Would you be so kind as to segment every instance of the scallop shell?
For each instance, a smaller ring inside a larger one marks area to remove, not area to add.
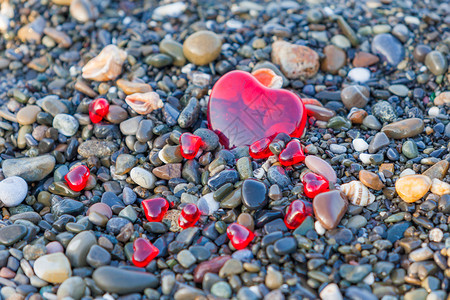
[[[156,92],[148,92],[146,93],[135,93],[126,97],[125,102],[135,111],[139,114],[147,114],[152,112],[152,111],[163,107],[163,103],[159,96]]]
[[[283,81],[282,77],[276,74],[273,70],[266,68],[262,68],[256,70],[252,72],[252,74],[260,83],[269,88],[278,89],[282,88]]]
[[[114,45],[108,45],[95,57],[88,62],[82,69],[82,77],[86,79],[97,81],[106,81],[113,80],[121,74],[122,70],[122,66],[127,56],[126,51],[120,49]]]
[[[340,190],[346,195],[350,203],[360,206],[365,206],[369,205],[374,202],[375,196],[370,192],[368,188],[359,181],[351,181],[351,182],[344,184],[340,186]]]

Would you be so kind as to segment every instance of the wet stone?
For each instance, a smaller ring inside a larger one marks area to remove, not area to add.
[[[26,235],[28,230],[26,229],[28,228],[23,225],[18,225],[14,224],[14,225],[5,226],[0,229],[0,244],[7,246],[13,245],[15,243],[21,240]]]
[[[421,133],[424,128],[424,124],[423,120],[416,118],[410,118],[412,119],[407,119],[391,123],[383,127],[382,130],[389,138],[400,139],[406,138],[413,137]]]
[[[389,102],[385,101],[379,101],[372,107],[372,111],[373,115],[379,119],[384,122],[390,122],[394,121],[397,117],[397,115],[394,109]]]
[[[243,182],[242,187],[242,201],[245,206],[251,210],[257,210],[263,208],[267,204],[268,200],[267,193],[268,195],[268,189],[266,185],[262,182],[258,180],[254,179],[248,179]]]
[[[373,38],[371,49],[373,53],[381,56],[382,61],[387,61],[391,65],[396,66],[403,60],[405,55],[405,51],[403,45],[399,42],[397,38],[396,38],[390,34],[386,33],[381,34],[377,35]]]
[[[351,109],[353,107],[361,108],[365,107],[369,100],[370,94],[369,90],[365,87],[360,85],[352,85],[343,89],[341,93],[341,99],[343,103],[347,109]]]

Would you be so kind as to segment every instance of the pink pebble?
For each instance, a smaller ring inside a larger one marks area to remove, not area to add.
[[[52,241],[54,242],[51,242],[46,245],[47,253],[48,254],[50,254],[60,252],[64,252],[64,249],[62,245],[57,241]]]

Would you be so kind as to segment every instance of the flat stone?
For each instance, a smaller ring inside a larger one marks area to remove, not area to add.
[[[358,283],[362,281],[372,270],[372,266],[368,264],[359,265],[355,265],[345,264],[340,267],[339,272],[342,277],[348,281],[352,283]]]
[[[28,182],[38,181],[43,179],[52,172],[55,166],[55,158],[50,155],[44,155],[36,157],[28,158],[28,157],[13,159],[8,159],[4,160],[2,166],[3,172],[6,177],[17,176],[22,178]]]
[[[424,127],[424,121],[418,118],[410,118],[412,119],[407,119],[391,123],[383,127],[382,130],[389,138],[400,139],[413,137],[419,134],[423,131]]]
[[[118,150],[118,147],[115,143],[108,141],[92,140],[88,140],[80,144],[78,148],[78,152],[82,157],[87,158],[92,156],[99,157],[99,158],[106,157],[111,155],[116,151]]]
[[[157,288],[159,281],[156,276],[150,273],[133,271],[110,266],[102,266],[94,271],[92,277],[96,285],[104,291],[111,293],[116,293],[121,295],[126,294],[143,292],[142,291],[147,288]]]
[[[362,108],[366,106],[369,100],[370,94],[369,89],[364,86],[358,85],[350,85],[352,86],[345,87],[341,92],[341,99],[346,108],[349,109],[354,108],[352,107]]]
[[[415,175],[407,175],[400,178],[396,181],[395,186],[396,191],[400,197],[405,201],[409,203],[415,202],[423,197],[429,190],[433,181],[429,177],[422,175]]]
[[[34,271],[37,276],[41,279],[54,284],[58,284],[63,282],[72,275],[71,265],[67,257],[62,253],[54,253],[42,256],[37,259],[34,264]]]
[[[268,204],[268,199],[267,195],[268,193],[268,189],[266,185],[262,182],[256,179],[245,179],[242,185],[242,202],[248,209],[253,210],[261,209]]]
[[[332,229],[336,228],[342,218],[347,210],[348,205],[347,201],[338,190],[334,190],[328,192],[322,193],[316,196],[313,201],[313,205],[314,213],[316,217],[320,222],[324,228],[328,229]]]
[[[435,50],[436,51],[432,51],[426,55],[425,60],[425,64],[430,71],[436,76],[443,75],[447,71],[448,65],[446,57],[440,52]]]
[[[435,179],[443,180],[447,173],[449,168],[450,164],[447,160],[441,160],[429,168],[424,172],[421,174],[427,176],[431,179]]]
[[[152,173],[140,167],[134,167],[130,172],[130,176],[133,181],[140,186],[147,189],[151,189],[155,187],[156,177]]]
[[[82,267],[87,266],[87,262],[86,258],[88,254],[91,247],[97,244],[96,237],[92,231],[84,231],[77,234],[70,242],[66,248],[66,255],[69,259],[73,267]]]
[[[23,226],[25,225],[14,224],[12,225],[8,225],[4,227],[0,228],[0,243],[1,245],[10,246],[19,241],[28,233],[27,227]]]
[[[83,296],[85,291],[86,286],[85,282],[81,277],[77,276],[73,277],[71,277],[65,280],[59,287],[57,293],[58,299],[64,299],[65,297],[69,297],[76,300],[80,300]]]
[[[390,34],[386,33],[376,35],[373,39],[371,49],[374,54],[381,56],[382,61],[386,61],[393,66],[397,66],[404,58],[405,54],[405,50],[403,46],[398,39]]]
[[[364,170],[359,171],[359,180],[366,186],[372,189],[377,190],[381,190],[384,186],[383,182],[381,180],[378,175],[372,172]]]

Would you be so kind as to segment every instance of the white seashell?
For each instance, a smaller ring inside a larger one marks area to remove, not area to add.
[[[89,61],[82,69],[82,77],[86,79],[97,81],[107,81],[116,79],[120,75],[122,71],[122,66],[124,62],[127,57],[126,51],[120,49],[114,45],[108,45],[94,58]]]
[[[152,112],[152,111],[163,107],[164,105],[158,94],[155,92],[149,92],[145,93],[137,93],[127,96],[125,100],[128,105],[135,111],[139,114],[147,114]]]
[[[450,184],[442,181],[436,178],[435,177],[432,181],[431,190],[432,193],[441,196],[446,194],[450,194]]]
[[[365,206],[369,205],[375,201],[375,197],[369,190],[366,186],[359,181],[355,180],[340,186],[340,190],[346,195],[350,203],[360,206]]]

